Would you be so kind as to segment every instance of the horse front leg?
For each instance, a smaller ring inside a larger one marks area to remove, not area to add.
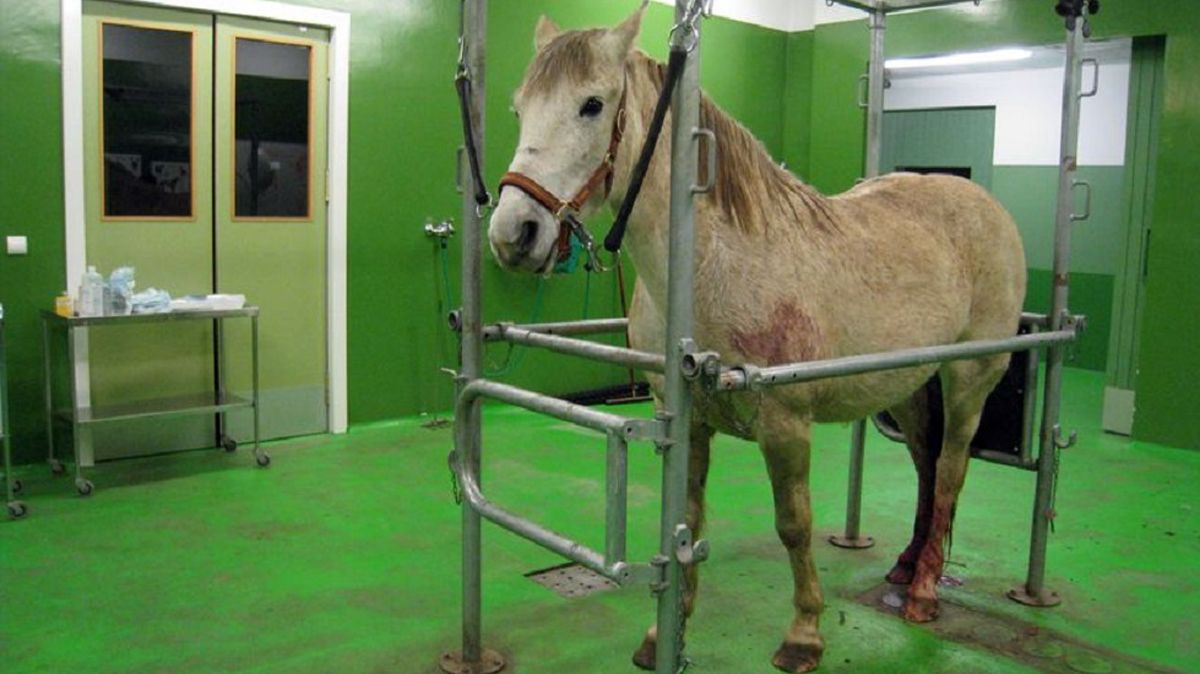
[[[707,426],[697,423],[691,429],[690,439],[688,499],[686,517],[686,523],[693,534],[693,541],[700,538],[704,524],[704,500],[710,456],[711,440],[715,432]],[[633,663],[639,668],[652,671],[656,669],[656,626],[652,625],[648,630],[642,643],[633,656]],[[698,564],[689,564],[684,569],[685,584],[683,602],[685,622],[693,614],[698,586]]]
[[[824,649],[824,641],[819,631],[819,619],[823,606],[823,600],[811,552],[812,526],[809,481],[810,447],[810,425],[808,421],[765,401],[760,416],[758,439],[772,485],[777,533],[788,553],[794,580],[793,602],[795,614],[782,643],[772,658],[772,664],[782,671],[794,673],[813,671],[819,665]]]

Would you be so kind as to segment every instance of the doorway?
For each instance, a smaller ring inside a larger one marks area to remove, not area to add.
[[[327,164],[329,30],[316,26],[122,3],[85,0],[81,16],[84,215],[86,263],[105,273],[119,266],[134,266],[139,290],[154,286],[173,294],[239,293],[260,309],[260,363],[263,438],[282,437],[329,431]],[[211,390],[217,367],[211,325],[120,326],[88,336],[88,383],[92,405],[166,397]],[[176,423],[97,429],[91,441],[99,459],[214,445],[216,420],[200,419]],[[234,393],[250,388],[249,364],[228,357],[225,384]],[[227,354],[246,354],[249,335],[231,323],[224,334]],[[230,414],[228,434],[247,438],[249,423]]]

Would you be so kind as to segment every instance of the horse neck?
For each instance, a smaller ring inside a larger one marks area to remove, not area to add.
[[[670,217],[670,173],[672,121],[668,113],[636,203],[628,222],[624,245],[642,281],[654,299],[665,308],[667,274],[668,240]],[[615,214],[619,209],[629,186],[633,170],[646,139],[653,113],[660,91],[661,81],[654,75],[659,66],[643,54],[634,54],[627,65],[627,115],[625,141],[618,153],[609,204]],[[701,217],[695,219],[698,252],[703,249],[708,238],[702,234]]]

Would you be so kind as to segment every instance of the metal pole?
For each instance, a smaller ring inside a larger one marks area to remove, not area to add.
[[[991,355],[1059,345],[1075,340],[1078,334],[1074,328],[1065,327],[1061,330],[1029,334],[994,340],[975,340],[951,344],[915,348],[758,368],[750,365],[722,369],[717,381],[717,389],[724,390],[755,389],[888,370],[892,370],[957,360],[966,360]]]
[[[671,108],[672,140],[667,315],[665,394],[665,409],[669,425],[668,440],[663,447],[662,503],[659,562],[665,565],[663,583],[658,595],[656,657],[656,666],[658,674],[676,674],[683,664],[684,576],[678,549],[680,541],[690,545],[691,536],[685,527],[691,416],[691,391],[682,369],[684,341],[692,339],[694,318],[693,289],[695,248],[693,187],[697,182],[697,132],[699,125],[700,26],[697,19],[694,46],[686,58]],[[686,0],[675,0],[676,25],[684,23],[691,3]],[[674,34],[674,40],[688,40],[683,29]]]
[[[500,333],[500,338],[514,343],[543,348],[551,351],[654,372],[664,372],[664,356],[657,354],[551,334],[530,331],[512,327],[503,327]]]
[[[1061,344],[1048,348],[1042,422],[1039,443],[1037,483],[1033,513],[1029,565],[1025,584],[1010,591],[1009,597],[1021,603],[1034,606],[1054,606],[1062,601],[1058,594],[1044,587],[1046,552],[1050,524],[1054,515],[1052,506],[1058,462],[1058,451],[1071,443],[1063,441],[1059,424],[1061,388],[1065,350]],[[1081,93],[1081,51],[1084,39],[1083,30],[1087,11],[1075,21],[1073,29],[1067,31],[1060,160],[1053,268],[1053,281],[1049,318],[1050,330],[1060,330],[1068,316],[1068,303],[1071,227],[1073,220],[1073,191],[1077,162]]]
[[[529,324],[499,325],[489,325],[484,328],[484,340],[491,341],[500,340],[505,329],[515,329],[544,334],[550,334],[564,336],[577,336],[624,332],[628,326],[628,318],[608,318],[576,321],[553,322]]]
[[[884,54],[886,27],[886,12],[878,8],[871,11],[868,23],[871,35],[868,71],[868,96],[864,177],[868,179],[878,176],[880,172],[884,85]],[[838,547],[854,549],[868,548],[874,545],[874,538],[860,535],[860,525],[862,490],[862,478],[865,455],[866,419],[860,419],[852,423],[846,520],[843,534],[831,536],[828,541]]]
[[[482,212],[476,203],[475,182],[468,174],[467,162],[461,162],[459,181],[462,186],[462,256],[461,285],[462,291],[460,373],[458,379],[459,392],[482,374],[482,326],[481,288],[482,255],[481,240]],[[440,664],[444,671],[477,674],[487,674],[504,668],[504,660],[494,651],[483,649],[482,642],[481,590],[481,516],[464,502],[462,511],[462,652],[444,654]],[[485,93],[486,89],[485,52],[487,33],[487,0],[462,0],[462,48],[470,79],[469,113],[472,119],[480,164],[484,166],[485,146]],[[464,412],[456,415],[455,451],[464,471],[479,477],[481,462],[481,422],[478,400]]]
[[[864,177],[869,179],[880,175],[883,109],[884,105],[885,73],[884,69],[885,57],[886,13],[882,10],[876,9],[870,13],[869,26],[871,36],[868,72],[868,99]]]
[[[627,504],[627,444],[619,434],[610,431],[607,435],[606,466],[606,528],[604,554],[604,565],[611,567],[614,563],[625,561],[626,548]]]

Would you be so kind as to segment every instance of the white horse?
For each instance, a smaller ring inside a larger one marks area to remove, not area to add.
[[[719,159],[714,191],[696,202],[695,340],[701,349],[719,352],[726,363],[778,364],[972,340],[1004,338],[1016,335],[1025,289],[1025,262],[1020,237],[1011,217],[982,188],[956,177],[895,174],[867,181],[841,195],[826,198],[776,165],[753,135],[703,97],[700,124],[716,133]],[[810,549],[812,537],[809,484],[810,423],[855,420],[885,409],[900,423],[918,473],[918,502],[913,538],[886,577],[894,583],[911,583],[902,616],[915,622],[934,620],[946,541],[984,401],[1005,370],[1010,357],[1003,355],[785,386],[758,393],[711,394],[697,388],[690,460],[688,525],[699,536],[711,437],[717,430],[759,443],[773,488],[777,530],[793,568],[795,614],[771,662],[785,672],[804,672],[817,668],[825,645],[818,626],[823,601]],[[608,204],[615,209],[626,191],[638,149],[633,142],[620,143],[622,120],[626,139],[643,139],[663,81],[663,67],[634,47],[645,6],[615,28],[564,32],[544,16],[535,30],[536,54],[513,101],[521,122],[519,143],[488,231],[492,250],[503,267],[545,273],[557,258],[561,228],[552,210],[573,199],[585,218]],[[670,118],[630,221],[626,249],[638,273],[629,329],[635,349],[663,352],[665,333]],[[926,383],[937,376],[944,395],[944,425],[931,425]],[[634,656],[637,666],[653,669],[655,633],[652,627]],[[691,616],[697,584],[696,568],[688,567],[684,611]],[[661,398],[661,377],[651,376],[650,382]]]

